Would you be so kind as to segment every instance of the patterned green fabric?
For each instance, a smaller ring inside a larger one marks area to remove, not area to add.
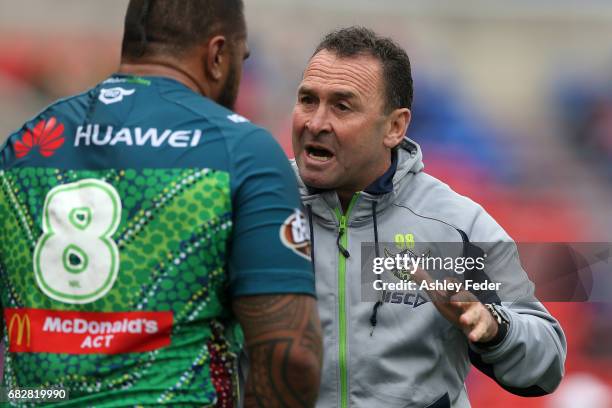
[[[139,310],[152,311],[173,311],[172,346],[149,352],[112,355],[78,355],[43,353],[6,353],[4,382],[10,389],[13,385],[44,387],[60,384],[67,388],[72,399],[82,396],[77,405],[86,404],[86,396],[94,393],[106,403],[102,406],[119,406],[125,403],[125,395],[114,392],[119,388],[129,387],[128,395],[137,396],[138,401],[154,405],[161,402],[188,403],[215,401],[216,393],[210,370],[211,365],[224,373],[223,393],[235,393],[235,353],[239,345],[234,326],[225,327],[219,316],[224,316],[228,300],[224,296],[227,276],[224,272],[227,244],[232,229],[229,173],[204,169],[160,169],[93,171],[65,171],[43,168],[16,168],[0,172],[0,293],[4,308],[27,308],[108,312]],[[118,193],[122,204],[121,219],[113,238],[119,248],[121,269],[111,290],[97,301],[84,304],[70,304],[54,300],[38,290],[32,267],[32,260],[36,244],[42,233],[42,212],[48,192],[55,186],[72,183],[86,179],[97,179],[112,185]],[[3,344],[8,345],[7,332]],[[8,270],[12,271],[10,280],[7,275]]]

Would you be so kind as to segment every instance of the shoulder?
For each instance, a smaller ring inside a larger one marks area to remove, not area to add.
[[[47,106],[24,122],[20,128],[16,129],[8,135],[4,142],[0,143],[0,159],[4,158],[4,151],[8,146],[12,145],[27,131],[31,131],[38,126],[42,126],[50,121],[57,122],[63,126],[66,123],[78,123],[82,118],[86,110],[87,101],[93,94],[93,89],[74,95],[65,98],[59,99]]]
[[[434,177],[424,172],[412,175],[412,180],[406,183],[401,183],[400,187],[396,192],[396,204],[407,207],[416,214],[424,217],[433,218],[448,224],[459,230],[463,231],[468,237],[470,241],[505,241],[511,239],[503,229],[482,206],[468,197],[460,194],[453,190],[449,185]]]
[[[160,94],[168,101],[173,103],[176,107],[182,110],[184,114],[192,116],[193,120],[208,124],[208,126],[217,128],[220,133],[227,137],[234,138],[239,138],[252,133],[262,133],[269,134],[264,129],[254,124],[248,119],[237,113],[218,104],[212,100],[190,91],[184,90],[178,94],[161,90]]]
[[[74,95],[59,99],[47,106],[42,110],[37,113],[25,122],[21,128],[16,130],[13,134],[19,133],[34,124],[41,120],[53,117],[59,117],[62,122],[68,123],[81,121],[86,109],[89,99],[94,97],[94,90],[92,89],[87,90],[87,91]]]
[[[187,90],[181,92],[161,92],[162,97],[174,104],[175,108],[181,110],[184,120],[189,120],[192,126],[204,129],[208,132],[209,138],[220,139],[225,146],[235,169],[246,168],[246,163],[261,164],[267,161],[275,161],[278,157],[287,160],[279,144],[269,131],[253,123],[247,118],[231,110],[220,105],[208,98]]]

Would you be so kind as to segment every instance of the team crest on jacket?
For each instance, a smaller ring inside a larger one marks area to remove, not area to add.
[[[400,269],[395,268],[391,272],[398,280],[403,281],[408,281],[413,279],[414,270],[410,269]],[[406,253],[409,258],[420,258],[417,254],[409,249],[405,249],[398,253],[394,254],[386,248],[384,248],[384,252],[385,258],[389,258],[393,259],[398,255],[403,257]],[[422,258],[426,258],[430,256],[432,250],[428,249],[422,256]]]
[[[281,242],[295,253],[309,260],[310,260],[311,253],[310,236],[308,223],[302,212],[297,209],[285,220],[280,229],[280,236]]]

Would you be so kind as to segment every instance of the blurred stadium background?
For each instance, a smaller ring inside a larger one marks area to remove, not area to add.
[[[410,52],[415,82],[415,102],[409,135],[423,146],[426,170],[482,204],[518,242],[612,242],[612,0],[438,0],[245,0],[252,56],[246,64],[237,111],[271,130],[291,157],[290,119],[297,83],[315,44],[325,32],[340,26],[363,24],[397,40]],[[82,91],[114,71],[118,62],[126,0],[0,0],[0,141],[54,99]],[[558,303],[546,304],[561,321],[570,343],[566,380],[553,396],[523,400],[505,393],[490,380],[473,369],[467,387],[474,407],[612,408],[612,303]],[[609,277],[612,265],[609,261],[602,271]]]

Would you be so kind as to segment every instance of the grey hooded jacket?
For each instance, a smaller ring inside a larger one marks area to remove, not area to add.
[[[361,192],[355,195],[347,211],[343,214],[336,193],[332,191],[314,192],[303,184],[298,176],[303,205],[310,218],[319,312],[324,334],[324,361],[318,408],[415,408],[470,407],[464,383],[471,363],[508,391],[522,396],[539,396],[552,392],[559,384],[563,375],[566,352],[566,341],[560,325],[533,296],[533,287],[516,256],[503,247],[517,250],[511,239],[483,208],[469,199],[456,193],[445,184],[424,173],[420,146],[406,138],[395,156],[396,172],[389,175],[387,192]],[[442,316],[423,291],[402,295],[386,292],[377,308],[374,301],[362,301],[361,242],[391,242],[408,233],[418,243],[428,243],[430,251],[438,242],[456,242],[464,247],[478,241],[488,255],[485,272],[488,277],[510,289],[505,296],[497,299],[501,312],[509,322],[509,330],[500,344],[486,348],[470,344],[465,335]]]

